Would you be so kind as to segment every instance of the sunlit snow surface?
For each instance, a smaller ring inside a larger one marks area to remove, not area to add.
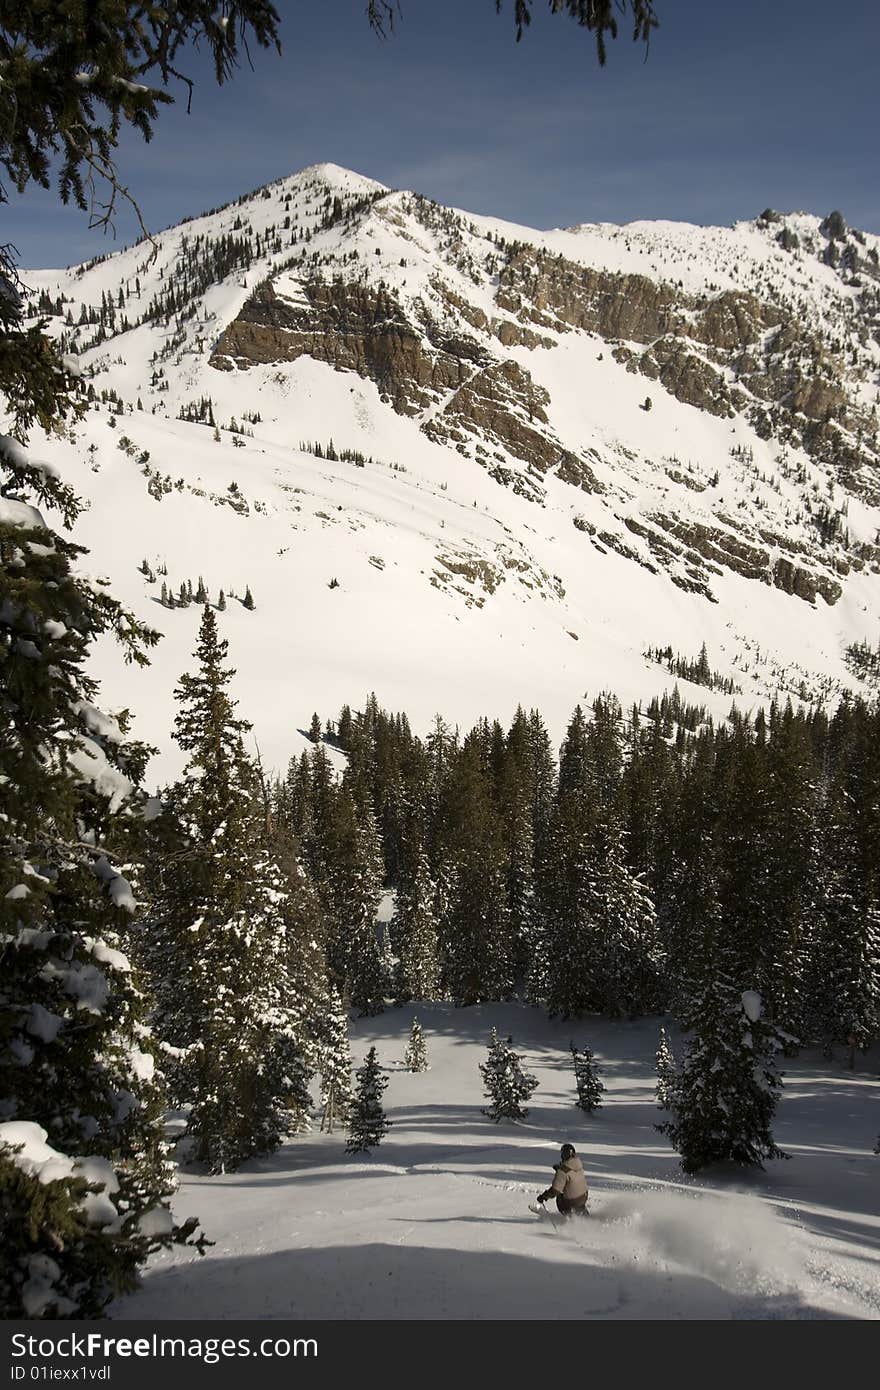
[[[878,1127],[878,1058],[861,1059],[854,1074],[840,1057],[830,1064],[810,1055],[789,1063],[775,1137],[791,1157],[759,1173],[726,1172],[685,1180],[665,1139],[655,1131],[653,1058],[661,1021],[549,1023],[540,1012],[514,1004],[463,1009],[428,1004],[404,1007],[354,1025],[356,1060],[373,1041],[391,1076],[385,1103],[394,1127],[369,1160],[344,1155],[344,1135],[311,1134],[229,1176],[186,1173],[176,1203],[177,1218],[197,1213],[214,1245],[204,1258],[180,1253],[155,1259],[142,1291],[114,1306],[114,1316],[130,1318],[343,1318],[726,1319],[877,1318],[880,1314],[880,1158],[871,1153]],[[540,1083],[525,1123],[493,1125],[483,1115],[479,1070],[492,1024],[513,1037]],[[577,1145],[591,1183],[591,1217],[577,1226],[530,1214],[528,1204],[547,1184],[563,1141]],[[608,1091],[604,1108],[588,1119],[577,1110],[567,1050],[570,1039],[593,1047]],[[403,1072],[403,1056],[414,1012],[424,1025],[432,1069],[420,1076]]]

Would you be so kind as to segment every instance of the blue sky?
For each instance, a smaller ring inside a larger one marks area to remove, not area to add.
[[[535,0],[535,21],[520,45],[514,42],[511,0],[496,17],[493,0],[402,0],[403,14],[393,37],[383,43],[367,28],[365,0],[281,0],[283,56],[259,52],[225,89],[217,90],[202,58],[194,53],[185,69],[197,79],[191,116],[185,115],[185,94],[162,115],[152,144],[127,136],[119,152],[120,170],[155,230],[310,164],[327,160],[460,207],[546,228],[586,221],[667,218],[722,224],[757,215],[766,205],[824,213],[839,207],[851,224],[880,233],[880,181],[878,169],[880,10],[877,0],[848,0],[833,13],[816,0],[655,0],[660,21],[647,62],[625,23],[604,70],[597,67],[592,36]],[[67,264],[113,248],[113,240],[87,229],[86,216],[33,189],[3,209],[4,240],[13,240],[25,265]],[[121,216],[115,245],[135,239],[133,220]]]

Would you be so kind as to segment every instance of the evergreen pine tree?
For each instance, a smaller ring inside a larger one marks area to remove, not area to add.
[[[586,720],[581,707],[577,706],[569,723],[560,753],[558,792],[560,799],[571,793],[578,794],[587,794],[590,789],[589,755]]]
[[[655,1068],[658,1079],[656,1086],[656,1101],[663,1111],[669,1110],[676,1083],[676,1062],[669,1044],[669,1039],[666,1035],[666,1029],[660,1029],[660,1038],[655,1056]]]
[[[381,977],[382,1000],[394,998],[397,961],[393,954],[390,925],[386,922],[376,926],[378,934],[378,949]]]
[[[670,1047],[665,1029],[661,1027],[658,1048],[656,1054],[656,1072],[657,1076],[656,1097],[657,1105],[662,1109],[669,1109],[673,1098],[676,1072],[674,1057]]]
[[[508,902],[507,865],[500,823],[493,802],[491,784],[478,730],[469,736],[447,779],[441,811],[445,818],[446,908],[441,926],[441,949],[444,992],[464,1004],[509,997],[516,982],[518,952],[512,929]]]
[[[586,1113],[592,1113],[602,1105],[601,1097],[606,1088],[600,1079],[596,1068],[592,1051],[586,1047],[579,1051],[572,1042],[570,1046],[578,1094],[577,1106]]]
[[[775,1013],[779,993],[786,999],[786,1014],[791,1017],[797,1014],[797,960],[784,964],[781,940],[789,936],[787,895],[774,892],[775,874],[794,860],[799,830],[789,819],[789,792],[795,792],[791,777],[780,778],[780,791],[784,790],[779,825],[774,834],[773,822],[779,810],[771,793],[770,754],[766,720],[761,710],[753,723],[743,718],[734,721],[733,734],[716,765],[715,785],[719,812],[718,826],[717,889],[721,918],[724,923],[732,978],[751,980]],[[797,898],[791,894],[792,906],[797,921]]]
[[[482,1112],[497,1123],[505,1119],[516,1120],[526,1118],[528,1111],[524,1105],[538,1085],[537,1079],[532,1075],[523,1071],[521,1065],[521,1056],[514,1051],[511,1038],[501,1041],[494,1026],[491,1033],[488,1061],[478,1065],[483,1078],[485,1093],[492,1104]]]
[[[535,770],[533,766],[533,749],[525,713],[520,707],[505,739],[502,735],[496,758],[495,779],[497,812],[502,824],[506,863],[507,899],[512,947],[514,954],[513,972],[518,978],[525,977],[534,948],[535,922]]]
[[[356,1072],[357,1086],[348,1127],[349,1139],[345,1150],[350,1153],[365,1152],[381,1143],[391,1125],[382,1107],[382,1095],[389,1082],[379,1066],[375,1045],[370,1047],[363,1064]]]
[[[347,703],[342,709],[337,724],[337,744],[344,752],[349,752],[351,748],[352,732],[353,727],[352,712],[350,707]]]
[[[332,1133],[335,1121],[348,1119],[353,1101],[351,1074],[352,1063],[349,1039],[349,1021],[337,988],[332,987],[324,1026],[321,1050],[320,1066],[322,1081],[322,1108],[321,1129]]]
[[[246,586],[246,592],[242,602],[244,608],[250,611],[255,608],[255,603],[249,586]]]
[[[693,1008],[693,1037],[673,1081],[667,1104],[672,1118],[656,1127],[667,1136],[679,1154],[683,1170],[691,1174],[710,1164],[723,1162],[762,1167],[764,1160],[785,1157],[774,1141],[771,1128],[781,1082],[774,1058],[784,1042],[774,1027],[764,1017],[760,996],[754,991],[737,992],[726,976],[709,979]]]
[[[648,889],[626,864],[621,830],[613,825],[591,832],[584,822],[584,810],[575,797],[567,796],[561,803],[553,823],[547,860],[542,877],[541,904],[542,933],[536,948],[538,957],[530,976],[530,995],[544,1001],[551,1015],[570,1017],[589,1011],[635,1016],[656,1007],[662,963],[655,913]]]
[[[173,736],[189,757],[182,779],[167,793],[165,814],[154,824],[158,850],[154,865],[157,880],[152,923],[144,938],[144,953],[152,972],[157,1003],[156,1028],[180,1057],[172,1074],[178,1101],[190,1105],[188,1133],[195,1141],[196,1156],[217,1171],[234,1168],[246,1157],[275,1148],[283,1136],[307,1126],[311,1103],[307,1088],[313,1049],[308,1036],[311,1005],[296,988],[289,929],[291,910],[289,885],[266,845],[266,814],[257,771],[243,751],[242,735],[249,726],[238,718],[226,689],[233,673],[224,666],[228,643],[219,639],[214,611],[205,606],[199,634],[197,674],[182,676],[177,692],[180,707]]]
[[[806,959],[805,1024],[807,1035],[823,1043],[830,1056],[832,1042],[846,1043],[852,1037],[855,1046],[867,1051],[880,1033],[880,906],[863,899],[856,886],[851,858],[834,827],[823,826],[819,829],[821,848],[816,860],[809,905],[805,912],[807,939]]]
[[[69,526],[81,509],[76,497],[54,474],[31,460],[22,442],[34,421],[54,429],[70,406],[64,370],[38,330],[21,330],[19,308],[0,252],[0,391],[15,380],[6,404],[11,436],[0,435],[0,557],[3,563],[0,636],[3,670],[0,706],[0,937],[4,941],[0,996],[0,1118],[3,1122],[0,1192],[4,1245],[0,1316],[96,1316],[114,1295],[136,1285],[139,1267],[150,1251],[173,1237],[167,1200],[173,1186],[162,1134],[163,1093],[158,1083],[139,982],[131,967],[131,914],[136,906],[126,867],[141,798],[136,786],[145,765],[146,749],[127,742],[122,726],[95,707],[96,684],[85,672],[92,643],[106,631],[119,637],[129,659],[146,664],[144,650],[157,639],[107,594],[73,573],[83,549],[49,528],[32,502],[55,510]],[[58,1183],[40,1183],[29,1159],[46,1142],[57,1156]],[[81,1181],[91,1173],[104,1190],[86,1198]]]
[[[613,1015],[634,1017],[650,1012],[657,1006],[662,962],[654,905],[647,887],[629,868],[626,861],[623,831],[616,825],[611,827],[591,864],[585,888],[593,923],[594,967],[597,996],[604,1011]]]
[[[435,999],[438,995],[440,972],[437,919],[435,908],[436,888],[430,877],[426,854],[419,852],[414,870],[403,879],[397,891],[397,904],[395,918],[395,942],[399,959],[398,972],[399,998],[404,1001],[411,999]]]
[[[337,806],[341,793],[325,746],[319,743],[304,755],[298,778],[298,794],[301,798],[302,846],[305,859],[314,880],[326,898],[329,912],[333,917],[332,869],[341,852],[339,846],[342,839],[337,826]]]
[[[371,812],[357,809],[348,786],[344,784],[333,799],[328,827],[329,861],[325,888],[332,924],[328,955],[331,970],[342,993],[362,1015],[374,1015],[382,1012],[391,983],[387,976],[387,965],[377,933],[376,918],[381,892],[382,863],[375,822]]]
[[[594,703],[592,723],[587,723],[580,708],[575,709],[561,752],[558,791],[539,866],[535,947],[529,978],[529,997],[545,1003],[550,1013],[569,1017],[590,1010],[635,1016],[657,1006],[663,960],[653,903],[646,885],[629,867],[620,807],[623,760],[620,705],[605,696]]]
[[[221,612],[226,611],[226,597],[223,589],[221,588],[219,592],[217,606],[217,610]]]
[[[709,733],[697,738],[686,773],[674,785],[671,806],[661,824],[658,857],[664,864],[660,906],[661,935],[668,983],[668,1005],[677,1018],[684,1022],[690,1017],[694,999],[699,997],[712,973],[730,969],[730,962],[719,949],[721,916],[718,898],[718,830],[716,812],[714,737]]]
[[[418,1019],[414,1017],[408,1046],[406,1050],[404,1059],[407,1070],[411,1072],[421,1072],[429,1069],[428,1056],[422,1028]]]

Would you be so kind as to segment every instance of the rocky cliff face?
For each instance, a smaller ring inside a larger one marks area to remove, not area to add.
[[[334,278],[331,282],[311,278],[300,282],[296,300],[278,291],[271,280],[261,284],[219,339],[210,363],[221,370],[249,367],[256,364],[291,362],[304,355],[326,363],[338,371],[353,371],[374,381],[385,399],[400,413],[415,415],[437,400],[440,394],[456,389],[483,360],[478,344],[464,337],[445,337],[437,331],[424,334],[409,320],[403,307],[388,290]]]
[[[491,324],[485,315],[436,281],[432,289],[446,311],[445,320],[436,319],[422,300],[410,318],[402,301],[387,289],[335,277],[330,281],[310,279],[297,283],[295,299],[268,280],[260,285],[219,339],[209,360],[217,370],[245,369],[258,364],[293,362],[303,355],[373,380],[383,397],[398,413],[422,417],[421,426],[430,439],[452,446],[482,464],[497,480],[538,501],[543,496],[539,478],[552,469],[565,479],[591,491],[598,486],[586,460],[559,445],[548,418],[549,396],[517,361],[494,357],[490,348],[469,330],[477,329],[484,340],[495,337],[506,346],[535,345],[542,340],[516,323]]]
[[[660,385],[682,402],[723,418],[743,414],[762,437],[776,436],[800,444],[822,461],[836,460],[842,484],[876,504],[878,498],[877,417],[847,387],[850,374],[844,345],[834,326],[817,333],[773,300],[762,301],[753,293],[729,290],[716,295],[694,295],[642,276],[593,271],[527,247],[513,253],[499,279],[498,306],[545,329],[573,329],[599,336],[613,345],[615,359]],[[835,424],[874,438],[872,448],[852,447]],[[869,324],[863,320],[857,333],[862,347],[868,342]],[[865,307],[873,307],[875,293],[869,289]]]
[[[849,536],[844,518],[847,495],[873,507],[880,504],[880,446],[877,433],[877,385],[880,362],[880,274],[875,246],[836,216],[819,223],[766,211],[749,229],[748,255],[726,259],[722,232],[702,275],[694,274],[694,252],[639,231],[651,273],[591,263],[578,233],[558,234],[572,253],[548,245],[546,235],[513,241],[415,195],[372,195],[353,218],[334,205],[332,222],[346,216],[345,234],[295,270],[266,276],[217,339],[209,363],[218,371],[245,371],[260,364],[286,364],[307,357],[370,380],[395,412],[413,418],[426,437],[475,461],[500,484],[541,505],[551,476],[587,494],[608,493],[595,447],[560,436],[552,394],[532,373],[544,356],[569,341],[606,345],[612,360],[652,388],[642,407],[649,411],[658,391],[717,420],[746,423],[756,438],[776,448],[779,470],[808,484],[806,463],[792,464],[794,455],[816,466],[845,497],[823,507],[806,496],[807,532],[763,525],[760,515],[722,519],[703,483],[667,462],[665,476],[703,498],[713,514],[681,518],[660,507],[640,516],[614,511],[614,527],[592,527],[592,543],[667,570],[676,583],[712,598],[711,577],[725,569],[815,602],[838,600],[841,574],[879,563],[876,545]],[[614,229],[634,261],[634,232]],[[810,517],[822,534],[819,546],[811,544]],[[394,267],[387,241],[400,255]]]

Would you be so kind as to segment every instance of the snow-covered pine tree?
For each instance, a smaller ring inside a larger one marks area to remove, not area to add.
[[[721,918],[718,896],[718,868],[717,821],[713,737],[705,734],[697,738],[685,777],[674,783],[672,808],[659,821],[661,844],[658,856],[664,864],[663,936],[667,1005],[677,1019],[688,1020],[694,999],[700,995],[703,974],[724,966],[715,960],[715,949],[706,944],[720,940]],[[655,721],[658,741],[664,740],[659,709]]]
[[[3,1123],[0,1194],[5,1257],[0,1282],[0,1316],[96,1316],[113,1296],[134,1286],[146,1254],[174,1237],[167,1200],[173,1186],[162,1134],[162,1093],[154,1074],[143,1001],[129,959],[129,919],[135,905],[125,866],[131,833],[139,818],[137,782],[146,760],[144,748],[127,744],[122,726],[95,707],[96,683],[84,673],[93,641],[109,631],[121,641],[126,659],[143,664],[157,634],[142,626],[108,594],[72,572],[84,550],[48,526],[37,506],[55,511],[68,529],[82,508],[70,489],[24,447],[33,424],[54,430],[73,407],[71,379],[41,330],[22,328],[22,305],[5,252],[0,251],[0,390],[11,434],[0,435],[0,650],[3,667],[0,724],[4,771],[0,781],[0,1119]],[[81,1180],[92,1174],[103,1189],[85,1198]]]
[[[570,1042],[570,1049],[572,1056],[578,1095],[577,1106],[586,1113],[591,1113],[601,1107],[602,1102],[601,1098],[606,1089],[598,1074],[592,1051],[588,1047],[578,1050],[573,1042]]]
[[[657,1077],[656,1094],[657,1105],[662,1109],[669,1109],[673,1098],[676,1074],[675,1061],[665,1029],[661,1026],[658,1047],[656,1053],[656,1073]]]
[[[512,725],[494,759],[498,813],[502,826],[506,858],[507,902],[510,918],[510,930],[515,953],[514,973],[519,978],[525,977],[534,949],[535,907],[534,880],[535,858],[535,784],[534,751],[525,712],[519,707]]]
[[[511,928],[504,843],[492,796],[492,786],[481,746],[481,730],[469,735],[451,771],[444,798],[447,903],[440,934],[444,990],[454,999],[464,1004],[508,998],[515,986],[518,950]]]
[[[435,908],[436,888],[431,878],[426,854],[421,850],[417,855],[414,870],[403,877],[397,891],[395,920],[395,942],[399,960],[398,973],[399,996],[402,1001],[413,999],[425,1000],[437,998],[440,973],[437,920]]]
[[[366,1017],[383,1011],[390,986],[386,964],[376,930],[376,914],[381,894],[382,860],[374,818],[369,810],[357,807],[348,785],[344,783],[333,800],[330,813],[327,897],[332,921],[332,932],[328,955],[331,968],[342,993]]]
[[[427,1049],[422,1028],[418,1018],[414,1017],[412,1023],[410,1037],[404,1058],[405,1066],[409,1072],[421,1072],[429,1069]]]
[[[233,672],[224,666],[228,643],[219,639],[214,610],[204,607],[197,649],[198,672],[181,677],[174,737],[189,758],[181,778],[166,795],[164,813],[154,824],[154,903],[143,949],[155,983],[157,1033],[181,1054],[172,1074],[177,1100],[191,1106],[187,1133],[195,1140],[195,1154],[215,1171],[235,1168],[248,1156],[273,1149],[285,1135],[307,1127],[311,1103],[307,1087],[314,1049],[308,1030],[312,1004],[296,989],[291,956],[289,884],[266,845],[266,813],[257,770],[244,752],[242,736],[249,726],[237,716],[227,688]]]
[[[338,842],[336,834],[336,805],[340,790],[325,746],[321,742],[302,755],[298,792],[300,797],[301,841],[305,862],[326,903],[330,925],[330,966],[334,964],[332,957],[337,924],[334,910],[332,876],[333,863],[338,856]]]
[[[330,992],[326,962],[327,918],[316,888],[300,855],[299,841],[289,826],[278,814],[261,774],[260,794],[265,816],[266,843],[270,846],[272,860],[282,872],[284,887],[283,912],[290,997],[296,1001],[304,1060],[310,1073],[319,1070]],[[304,1115],[302,1128],[307,1128]]]
[[[389,1081],[380,1068],[375,1046],[371,1046],[362,1065],[356,1072],[357,1085],[355,1098],[351,1109],[348,1129],[349,1137],[345,1152],[354,1153],[365,1152],[381,1143],[392,1123],[386,1116],[382,1103],[382,1095]]]
[[[338,991],[334,985],[331,990],[322,1039],[320,1068],[322,1083],[322,1108],[321,1129],[333,1133],[334,1122],[348,1120],[353,1101],[351,1074],[352,1063],[349,1039],[349,1020]]]
[[[870,882],[873,871],[864,872],[854,840],[861,829],[849,803],[851,798],[838,789],[838,795],[826,799],[817,831],[808,898],[804,913],[807,940],[806,1013],[809,1035],[824,1044],[829,1054],[833,1042],[845,1043],[850,1036],[865,1051],[880,1036],[880,907]]]
[[[606,998],[606,957],[619,936],[627,937],[630,876],[618,853],[607,865],[605,859],[619,828],[613,814],[613,796],[622,761],[615,711],[598,701],[599,731],[588,724],[580,707],[575,708],[562,745],[556,798],[544,839],[537,878],[536,927],[534,951],[529,973],[529,995],[536,1002],[544,1002],[550,1014],[568,1017],[590,1010],[614,1009],[618,1001]]]
[[[678,1068],[668,1102],[671,1119],[657,1126],[679,1153],[683,1170],[689,1174],[716,1162],[762,1167],[765,1160],[786,1157],[773,1140],[771,1126],[782,1082],[774,1059],[785,1043],[773,1025],[764,1018],[761,997],[754,991],[738,992],[725,975],[708,976],[692,1010],[693,1037]]]
[[[570,791],[561,797],[550,830],[548,853],[542,874],[539,915],[541,924],[530,980],[530,996],[543,999],[550,1013],[570,1017],[589,1011],[635,1016],[656,1007],[662,958],[653,903],[648,889],[626,862],[624,832],[613,814],[599,821],[583,796]]]
[[[811,881],[820,798],[818,786],[825,780],[815,777],[813,737],[802,712],[795,713],[789,699],[781,711],[774,700],[771,706],[766,761],[766,788],[763,794],[768,806],[767,835],[763,860],[766,942],[765,947],[770,963],[766,987],[756,973],[738,976],[752,980],[765,998],[769,1012],[780,1027],[792,1035],[791,1043],[805,1036],[807,1017],[806,987],[809,958],[805,937],[805,909]]]
[[[594,927],[596,989],[602,1008],[613,1015],[634,1017],[648,1012],[657,1005],[658,981],[662,964],[654,905],[646,885],[630,869],[626,861],[624,832],[613,818],[594,841],[594,855],[587,887]]]
[[[484,1082],[485,1093],[492,1104],[482,1112],[496,1123],[506,1119],[516,1120],[526,1118],[528,1111],[524,1105],[538,1085],[537,1078],[521,1069],[522,1056],[514,1051],[512,1037],[504,1041],[498,1038],[497,1030],[493,1027],[490,1039],[488,1061],[478,1065]]]

